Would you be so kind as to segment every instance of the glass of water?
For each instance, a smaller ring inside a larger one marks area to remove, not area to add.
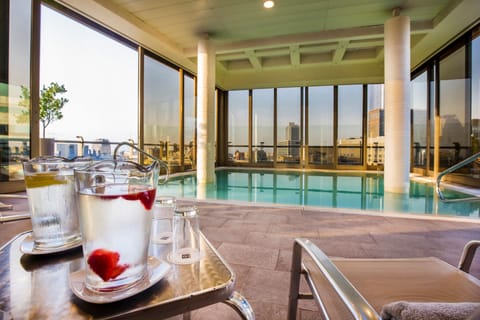
[[[64,246],[72,245],[81,241],[80,230],[75,197],[74,180],[74,169],[84,167],[90,164],[92,160],[85,158],[79,158],[74,160],[70,160],[59,157],[39,157],[23,163],[24,174],[32,225],[32,234],[35,249],[42,250],[47,250]]]

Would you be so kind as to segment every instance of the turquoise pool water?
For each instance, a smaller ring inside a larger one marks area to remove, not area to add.
[[[383,192],[383,174],[371,173],[319,172],[256,170],[222,169],[216,171],[216,185],[205,190],[197,190],[196,179],[195,175],[188,175],[172,177],[166,185],[159,186],[158,194],[177,196],[178,198],[228,200],[270,204],[279,204],[333,208],[339,208],[365,210],[392,213],[404,213],[453,216],[480,218],[480,202],[465,202],[447,203],[439,201],[436,197],[433,184],[411,181],[410,194],[392,194]],[[448,198],[462,198],[470,196],[454,191],[444,190],[444,195]]]

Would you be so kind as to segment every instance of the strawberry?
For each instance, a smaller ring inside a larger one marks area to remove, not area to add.
[[[118,262],[120,257],[118,252],[111,251],[104,249],[97,249],[92,252],[88,258],[87,262],[91,269],[105,281],[109,280],[114,279],[124,272],[129,266],[128,264],[119,265]]]

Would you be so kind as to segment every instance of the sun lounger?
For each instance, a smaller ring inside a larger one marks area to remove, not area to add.
[[[464,314],[472,314],[480,308],[480,281],[468,273],[476,250],[480,245],[480,241],[471,241],[465,247],[458,268],[435,257],[398,259],[376,259],[330,258],[312,242],[306,239],[295,239],[293,251],[288,316],[290,320],[296,319],[298,299],[314,299],[318,304],[321,312],[326,319],[384,319],[466,319]],[[300,293],[300,282],[302,274],[311,290],[309,294]],[[441,310],[446,310],[442,315]]]

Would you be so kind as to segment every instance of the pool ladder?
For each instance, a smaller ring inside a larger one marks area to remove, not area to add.
[[[477,153],[467,158],[445,170],[438,175],[436,183],[436,192],[440,200],[444,202],[452,202],[475,201],[480,201],[480,197],[478,196],[469,197],[456,199],[446,199],[443,194],[440,187],[441,181],[444,176],[457,170],[460,168],[465,166],[475,161],[480,158],[480,152]]]

